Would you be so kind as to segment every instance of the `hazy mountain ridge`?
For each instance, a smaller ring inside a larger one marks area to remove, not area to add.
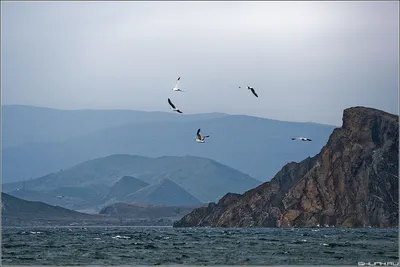
[[[209,158],[248,174],[262,181],[268,180],[286,163],[290,161],[299,161],[305,157],[315,155],[327,140],[334,127],[332,126],[309,123],[286,122],[241,115],[216,115],[216,119],[212,114],[201,120],[192,120],[190,115],[182,115],[181,119],[170,121],[151,119],[137,123],[124,124],[72,137],[65,141],[43,143],[39,142],[10,147],[3,149],[3,182],[8,182],[41,176],[63,169],[68,168],[85,161],[114,154],[132,154],[150,157],[173,156],[182,156],[189,155]],[[194,141],[197,128],[202,128],[202,133],[211,135],[206,144],[199,144]],[[314,141],[305,143],[290,141],[291,136],[308,136]]]
[[[201,202],[206,202],[217,199],[228,191],[235,192],[243,192],[261,183],[261,182],[247,175],[212,160],[196,157],[169,157],[151,158],[127,155],[112,155],[107,157],[91,160],[57,173],[22,182],[3,184],[3,191],[12,193],[19,192],[19,197],[24,198],[23,190],[15,191],[24,188],[31,191],[44,192],[43,197],[47,196],[53,192],[61,193],[60,190],[64,188],[65,198],[56,201],[64,201],[64,205],[74,209],[86,209],[90,207],[100,207],[125,199],[107,199],[107,195],[122,181],[127,180],[124,176],[132,176],[141,181],[141,185],[154,184],[166,179],[171,180]],[[65,188],[82,192],[91,188],[98,188],[101,193],[90,192],[76,196],[76,192],[68,195]],[[182,199],[183,203],[174,203],[181,205],[187,205]],[[72,201],[75,205],[71,206]],[[132,183],[123,183],[127,185]],[[45,199],[40,198],[47,203]]]
[[[263,184],[242,194],[234,194],[228,193],[216,203],[211,203],[206,207],[194,210],[175,223],[175,227],[195,227],[200,226],[223,227],[315,227],[319,225],[333,225],[337,227],[398,227],[399,169],[399,116],[390,114],[376,109],[361,107],[355,107],[344,110],[342,127],[334,130],[327,143],[315,157],[309,157],[299,163],[290,163],[284,166],[271,181]]]
[[[64,141],[71,138],[86,134],[94,133],[97,131],[106,129],[110,127],[115,127],[131,123],[150,122],[165,121],[169,120],[174,121],[199,120],[222,117],[228,114],[216,113],[196,114],[183,116],[173,113],[155,111],[151,112],[132,110],[100,110],[90,109],[68,110],[22,105],[2,105],[2,125],[3,129],[2,144],[4,148],[21,145],[27,142],[51,142]]]

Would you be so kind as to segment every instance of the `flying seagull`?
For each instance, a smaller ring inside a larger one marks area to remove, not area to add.
[[[310,141],[313,141],[311,139],[303,137],[298,137],[296,138],[290,138],[293,140]]]
[[[179,113],[182,113],[182,111],[181,111],[175,107],[175,106],[169,98],[168,97],[168,102],[170,105],[173,111],[175,111]]]
[[[209,137],[209,135],[205,136],[201,136],[200,131],[200,127],[197,132],[197,137],[196,142],[203,143],[205,143],[205,139]]]
[[[183,92],[184,92],[186,91],[182,90],[178,87],[179,83],[181,77],[178,77],[176,81],[175,87],[171,89],[174,91]]]
[[[254,88],[253,88],[249,86],[247,86],[247,89],[251,90],[252,93],[257,97],[258,97],[257,93],[255,92]]]

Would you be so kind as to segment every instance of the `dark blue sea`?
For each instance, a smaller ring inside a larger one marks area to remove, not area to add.
[[[343,229],[335,228],[297,229],[255,228],[183,228],[161,227],[47,227],[17,228],[2,227],[2,265],[156,265],[244,265],[302,265],[306,264],[341,265],[355,265],[359,262],[399,262],[399,256],[398,229]]]

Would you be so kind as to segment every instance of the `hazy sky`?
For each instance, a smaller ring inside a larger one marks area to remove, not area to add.
[[[250,2],[158,2],[154,1],[144,2],[1,2],[2,19],[1,23],[2,99],[3,104],[24,104],[65,109],[129,109],[153,111],[170,111],[167,102],[168,96],[186,113],[221,112],[233,114],[244,114],[290,121],[310,121],[341,125],[342,110],[351,106],[363,105],[398,114],[398,25],[399,21],[398,2],[322,2]],[[181,76],[181,87],[189,92],[179,93],[171,91],[177,76]],[[255,99],[244,86],[254,86],[260,97]]]

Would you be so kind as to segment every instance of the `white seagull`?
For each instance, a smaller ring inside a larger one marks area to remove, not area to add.
[[[175,106],[169,98],[168,97],[168,102],[170,105],[173,111],[175,111],[179,113],[182,113],[182,111],[181,111],[175,107]]]
[[[313,141],[311,139],[303,137],[298,137],[296,138],[290,138],[293,140],[310,141]]]
[[[209,137],[209,135],[203,136],[201,136],[200,131],[200,127],[197,132],[197,137],[196,142],[203,143],[205,143],[205,139]]]
[[[182,90],[178,87],[179,83],[181,77],[178,77],[176,81],[176,83],[174,87],[174,88],[171,89],[174,91],[183,92],[187,92],[183,90]]]

